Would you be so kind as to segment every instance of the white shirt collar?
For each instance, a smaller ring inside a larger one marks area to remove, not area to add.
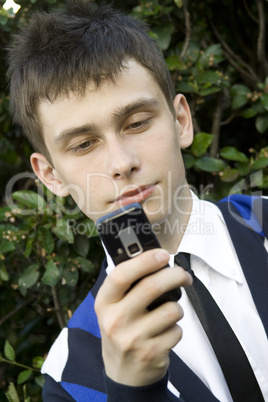
[[[106,256],[107,262],[107,266],[106,271],[108,276],[111,273],[115,266],[115,265],[110,255],[109,255],[107,250],[102,241],[102,245],[104,249]]]
[[[186,230],[179,246],[177,252],[187,252],[200,258],[208,264],[210,268],[214,270],[228,278],[233,279],[240,283],[243,282],[240,271],[241,267],[224,220],[220,210],[215,204],[200,199],[192,192],[193,202],[192,210]],[[170,255],[170,265],[174,267],[174,255]]]
[[[210,268],[214,270],[228,278],[236,280],[239,283],[243,283],[241,272],[241,267],[224,220],[220,210],[212,203],[200,199],[191,191],[193,200],[192,210],[186,230],[179,246],[177,252],[187,252],[195,256],[200,258],[208,264]],[[108,275],[112,271],[115,265],[103,244],[106,255],[108,265],[106,270]],[[174,266],[174,258],[175,254],[171,254],[169,262],[170,266]]]

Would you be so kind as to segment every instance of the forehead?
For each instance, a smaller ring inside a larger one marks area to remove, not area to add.
[[[115,112],[114,110],[134,102],[140,98],[154,98],[162,103],[166,103],[165,98],[159,86],[156,82],[153,76],[149,71],[134,60],[130,60],[124,64],[123,68],[117,77],[115,81],[105,80],[97,87],[94,82],[89,82],[85,90],[81,93],[70,92],[67,94],[62,94],[52,101],[46,100],[41,101],[39,107],[39,118],[44,131],[46,131],[46,126],[49,125],[49,121],[56,121],[58,125],[63,125],[73,115],[73,120],[81,119],[87,111],[87,116],[97,120],[99,115],[101,118]]]
[[[156,80],[152,72],[133,59],[129,59],[126,61],[122,62],[122,66],[121,68],[115,77],[108,78],[105,75],[99,83],[95,83],[94,79],[87,82],[86,88],[81,88],[80,84],[77,90],[75,84],[72,86],[67,83],[67,88],[75,88],[70,90],[63,88],[61,92],[57,95],[46,100],[41,100],[40,104],[48,102],[55,104],[64,100],[68,100],[81,99],[90,92],[96,94],[94,93],[100,92],[103,88],[107,87],[110,89],[113,87],[119,87],[121,82],[128,85],[132,84],[137,85],[142,81],[142,82],[146,81],[148,86],[149,82],[153,86],[157,86],[159,90],[161,90],[159,85]],[[125,91],[129,90],[126,86]]]

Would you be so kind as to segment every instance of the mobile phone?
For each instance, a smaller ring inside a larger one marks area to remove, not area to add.
[[[97,228],[103,242],[115,265],[136,256],[147,250],[161,247],[159,242],[143,209],[139,203],[132,203],[126,206],[123,206],[117,210],[102,217],[97,220]],[[177,301],[181,296],[181,292],[180,288],[175,288],[159,297],[147,307],[151,310],[168,301]]]

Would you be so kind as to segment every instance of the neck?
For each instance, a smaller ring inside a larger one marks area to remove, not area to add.
[[[176,206],[177,207],[173,206],[173,212],[167,217],[163,223],[162,223],[156,228],[157,236],[162,247],[169,251],[169,253],[174,254],[176,253],[184,234],[189,220],[192,208],[192,196],[188,185],[182,189],[179,195]]]

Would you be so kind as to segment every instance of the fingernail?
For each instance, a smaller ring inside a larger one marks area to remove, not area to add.
[[[155,255],[156,260],[160,263],[166,263],[169,259],[169,254],[168,252],[164,250],[159,250],[161,251],[158,251]]]

